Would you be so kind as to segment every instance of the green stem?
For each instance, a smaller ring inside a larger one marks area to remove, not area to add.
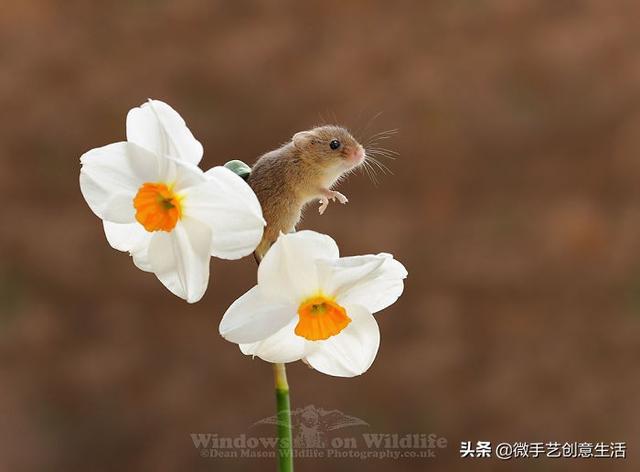
[[[285,365],[277,363],[272,365],[274,366],[275,388],[276,392],[277,414],[278,452],[278,472],[293,472],[293,466],[292,431],[289,392],[289,387],[287,381]]]

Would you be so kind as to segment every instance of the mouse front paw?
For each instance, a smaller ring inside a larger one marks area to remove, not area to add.
[[[320,205],[319,210],[319,214],[322,215],[325,211],[328,206],[329,202],[329,200],[326,196],[322,196],[319,201]]]
[[[336,191],[332,191],[333,195],[333,198],[331,199],[336,199],[342,204],[346,204],[348,201],[347,197],[341,193]]]
[[[341,193],[337,191],[326,189],[321,189],[320,193],[322,196],[322,198],[326,198],[330,200],[334,201],[337,199],[340,203],[344,204],[348,202],[348,200],[346,196]]]

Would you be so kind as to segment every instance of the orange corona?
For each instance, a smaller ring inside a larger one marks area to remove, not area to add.
[[[159,231],[163,231],[170,232],[176,225],[182,214],[180,197],[173,192],[172,188],[162,183],[144,183],[140,188],[134,198],[133,203],[136,210],[136,219],[148,232]]]
[[[301,303],[298,309],[299,321],[295,329],[295,334],[311,341],[325,340],[341,332],[352,320],[347,316],[346,310],[332,299],[322,295],[318,295],[310,298]]]

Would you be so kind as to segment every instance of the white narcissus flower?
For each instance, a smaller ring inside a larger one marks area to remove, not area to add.
[[[265,256],[258,269],[258,284],[234,302],[228,309],[219,326],[220,334],[228,340],[239,344],[243,354],[257,356],[268,362],[284,363],[302,360],[320,372],[335,376],[350,377],[362,374],[370,367],[378,351],[380,335],[377,323],[372,314],[393,304],[402,293],[407,270],[389,254],[342,257],[334,240],[328,236],[311,231],[302,231],[297,233],[281,235]]]
[[[140,107],[131,109],[127,117],[127,140],[90,150],[81,157],[80,187],[84,197],[93,212],[102,219],[107,240],[113,248],[130,253],[136,266],[145,271],[153,272],[171,292],[191,303],[202,298],[208,284],[210,255],[226,259],[236,259],[250,254],[261,240],[265,223],[257,198],[246,182],[225,167],[216,167],[204,173],[197,165],[202,158],[203,148],[193,136],[178,113],[162,101],[151,100]]]

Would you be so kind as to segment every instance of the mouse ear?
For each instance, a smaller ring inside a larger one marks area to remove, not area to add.
[[[292,138],[295,147],[298,148],[304,147],[305,145],[310,144],[314,137],[312,133],[308,131],[303,131],[295,134]]]

